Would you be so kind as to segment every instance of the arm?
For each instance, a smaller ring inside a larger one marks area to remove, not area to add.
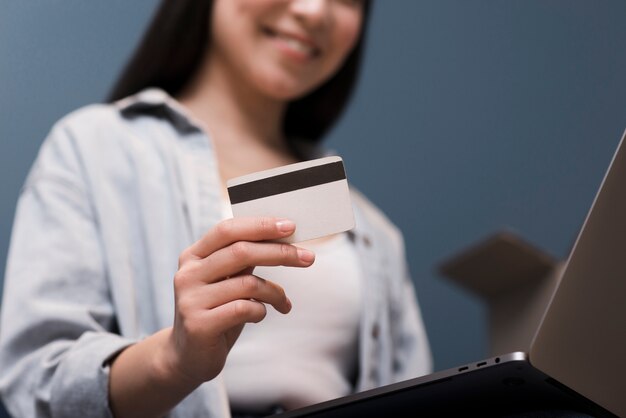
[[[16,417],[51,416],[111,417],[113,409],[118,416],[158,416],[164,414],[202,382],[213,378],[221,370],[227,353],[239,334],[244,323],[259,321],[265,314],[265,306],[260,301],[271,303],[281,312],[287,312],[291,306],[280,287],[256,278],[248,266],[281,264],[303,266],[311,265],[313,255],[304,253],[302,260],[294,246],[253,241],[283,237],[293,232],[293,226],[280,230],[274,221],[262,220],[223,223],[181,255],[180,269],[174,280],[176,291],[176,316],[173,326],[139,342],[125,339],[116,334],[116,313],[110,294],[98,223],[81,167],[80,155],[71,136],[61,127],[56,128],[44,145],[20,198],[15,221],[5,285],[0,342],[0,389],[9,410]]]
[[[107,359],[132,342],[111,332],[116,326],[99,244],[97,225],[80,173],[80,165],[68,133],[58,125],[46,141],[28,178],[18,202],[7,266],[3,298],[0,339],[0,387],[6,406],[14,416],[34,417],[62,416],[109,417],[106,391],[108,376]]]

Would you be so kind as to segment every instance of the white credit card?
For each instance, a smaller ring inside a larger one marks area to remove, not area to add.
[[[259,217],[266,216],[290,219],[296,223],[296,233],[280,241],[292,243],[318,238],[352,229],[355,225],[347,180],[342,158],[334,156],[289,165],[250,174],[228,180],[227,187],[234,217]]]

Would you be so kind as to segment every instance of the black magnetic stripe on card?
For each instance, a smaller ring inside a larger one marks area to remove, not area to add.
[[[230,187],[228,191],[231,204],[242,203],[248,201],[280,194],[337,181],[346,179],[344,167],[341,161],[335,162],[286,173]]]

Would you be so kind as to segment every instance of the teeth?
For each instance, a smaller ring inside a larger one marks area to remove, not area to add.
[[[313,55],[314,51],[314,48],[296,39],[289,37],[284,36],[280,36],[281,39],[285,41],[287,45],[288,45],[295,50],[302,53],[310,55]]]

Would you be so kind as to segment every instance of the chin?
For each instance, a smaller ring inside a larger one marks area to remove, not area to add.
[[[265,94],[277,100],[289,101],[298,99],[306,95],[319,86],[321,82],[316,83],[306,82],[292,76],[286,76],[282,74],[280,75],[268,76],[259,81],[260,90]]]

